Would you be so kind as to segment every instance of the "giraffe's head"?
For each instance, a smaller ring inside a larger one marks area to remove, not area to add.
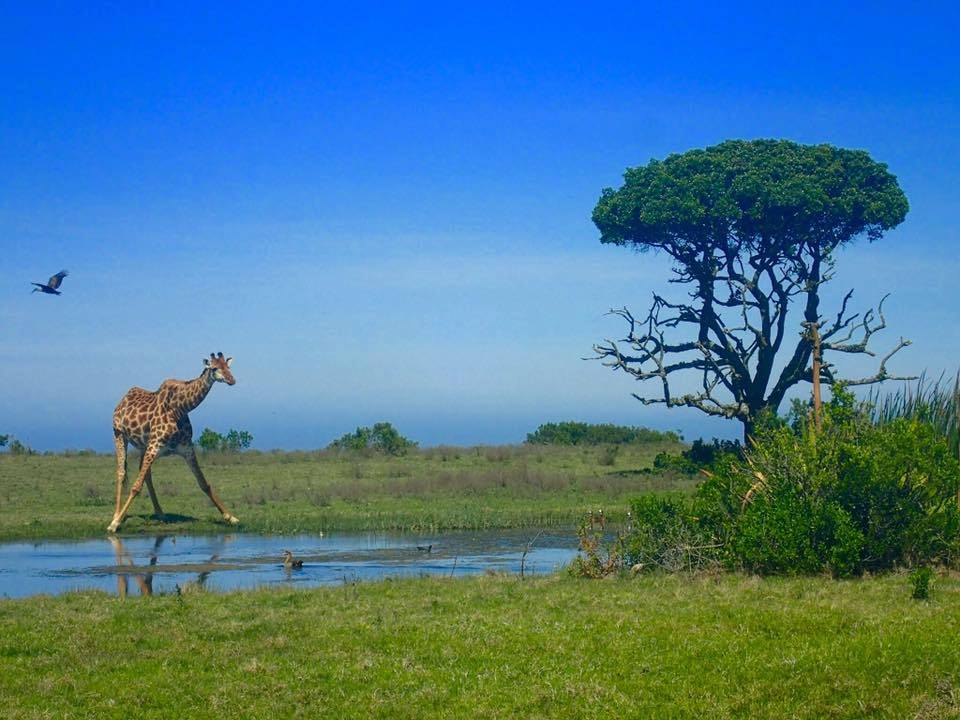
[[[229,367],[233,359],[232,357],[224,357],[222,352],[215,354],[211,353],[209,359],[204,358],[204,365],[208,368],[212,370],[215,381],[225,382],[229,385],[235,384],[235,380]]]

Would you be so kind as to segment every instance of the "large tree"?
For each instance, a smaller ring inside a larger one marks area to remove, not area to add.
[[[816,339],[825,357],[818,376],[828,385],[839,379],[829,353],[874,353],[867,347],[872,335],[886,326],[882,305],[859,315],[847,312],[852,289],[825,321],[820,307],[822,286],[831,279],[837,250],[861,236],[873,241],[904,220],[909,205],[894,176],[865,152],[824,145],[808,146],[784,140],[732,141],[667,157],[626,171],[622,188],[605,189],[592,215],[603,242],[665,253],[674,261],[671,282],[687,288],[686,298],[670,300],[656,293],[647,315],[638,317],[625,308],[611,311],[628,322],[626,338],[595,345],[596,355],[608,365],[641,380],[660,381],[655,395],[634,394],[642,403],[694,407],[708,414],[740,420],[748,437],[760,412],[777,409],[790,387],[812,379],[811,360]],[[898,379],[888,373],[887,360],[910,341],[902,340],[881,358],[876,373],[867,377],[843,379],[850,386]],[[682,373],[696,373],[696,391],[672,393],[670,382]],[[802,311],[790,317],[790,307],[796,303]]]

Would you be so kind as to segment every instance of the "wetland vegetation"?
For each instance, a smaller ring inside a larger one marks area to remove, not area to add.
[[[350,451],[206,453],[200,458],[207,477],[228,507],[241,518],[240,532],[286,533],[352,530],[435,532],[444,530],[560,526],[573,527],[590,509],[603,508],[614,521],[624,518],[630,498],[649,491],[690,490],[696,482],[690,475],[653,468],[658,453],[679,451],[684,446],[673,439],[623,445],[439,447],[413,450],[404,455]],[[112,455],[77,452],[52,455],[0,455],[0,539],[101,537],[113,513],[116,464]],[[146,492],[139,497],[121,531],[125,534],[168,532],[219,533],[225,528],[180,457],[158,459],[152,478],[167,517],[155,520]],[[136,472],[136,459],[127,458],[131,476]]]

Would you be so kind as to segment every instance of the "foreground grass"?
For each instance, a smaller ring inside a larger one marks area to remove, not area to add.
[[[602,507],[614,519],[626,510],[627,499],[641,492],[690,488],[695,479],[650,473],[654,457],[662,450],[679,451],[679,444],[648,444],[622,447],[614,453],[609,447],[508,447],[440,448],[416,451],[402,458],[329,453],[245,453],[241,455],[212,454],[201,457],[201,466],[226,505],[242,520],[241,531],[279,533],[339,530],[398,530],[435,532],[439,530],[571,525],[590,508]],[[114,458],[100,455],[14,456],[0,455],[0,539],[99,537],[112,517],[115,486]],[[122,533],[190,532],[199,533],[221,532],[226,528],[179,457],[167,457],[154,464],[154,483],[166,516],[162,522],[152,518],[152,507],[145,489],[136,500]],[[128,461],[130,482],[136,477],[136,459]]]
[[[955,577],[938,579],[931,602],[913,601],[904,575],[840,582],[822,578],[759,579],[734,575],[583,581],[561,576],[522,581],[514,577],[401,580],[304,591],[268,590],[220,595],[199,593],[124,601],[91,592],[0,603],[0,717],[151,717],[510,718],[514,717],[763,718],[960,718],[960,583]]]

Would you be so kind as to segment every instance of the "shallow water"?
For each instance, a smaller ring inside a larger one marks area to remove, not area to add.
[[[302,587],[405,576],[434,575],[458,576],[481,573],[490,570],[520,573],[523,550],[536,537],[523,563],[525,573],[551,572],[570,562],[576,554],[576,539],[572,532],[525,530],[454,532],[427,536],[375,533],[337,533],[328,535],[270,536],[239,534],[212,536],[168,536],[102,539],[72,542],[26,542],[0,543],[0,597],[23,597],[39,594],[54,594],[83,589],[97,589],[122,595],[168,593],[194,585],[216,591],[265,586]],[[303,569],[286,570],[282,564],[282,552],[287,549],[304,562]]]

